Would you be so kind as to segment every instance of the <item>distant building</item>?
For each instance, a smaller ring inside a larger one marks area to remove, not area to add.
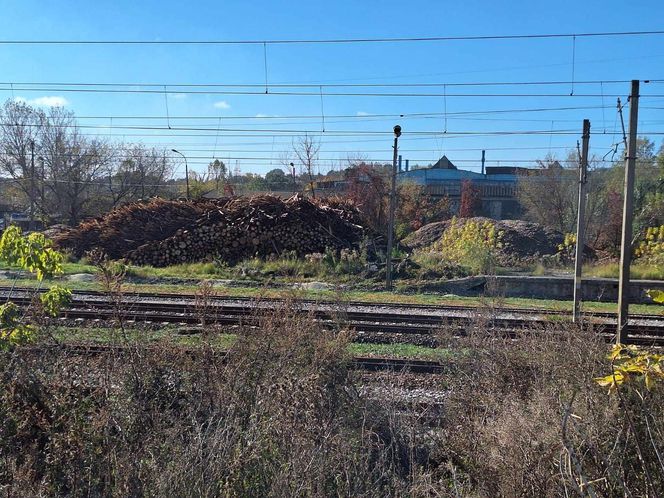
[[[487,167],[483,173],[459,169],[444,155],[432,166],[425,168],[418,168],[400,172],[399,177],[400,182],[409,181],[424,186],[427,193],[433,197],[449,197],[453,211],[457,212],[459,208],[461,195],[462,183],[467,180],[471,181],[473,185],[479,189],[482,202],[482,210],[484,215],[495,219],[508,219],[517,218],[523,213],[517,198],[517,184],[519,176],[531,171],[527,168],[517,167]]]

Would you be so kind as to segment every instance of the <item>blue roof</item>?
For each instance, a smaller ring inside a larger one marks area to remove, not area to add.
[[[480,180],[486,178],[485,175],[467,170],[455,169],[434,169],[428,168],[426,169],[418,169],[400,173],[399,178],[400,181],[411,181],[420,184],[428,184],[445,181]]]

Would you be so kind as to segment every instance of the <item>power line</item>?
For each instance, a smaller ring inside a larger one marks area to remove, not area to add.
[[[605,106],[574,106],[506,109],[494,109],[475,111],[460,111],[448,112],[447,116],[482,115],[491,114],[548,112],[577,110],[614,109],[615,105]],[[442,112],[423,112],[419,113],[391,113],[375,114],[371,113],[361,114],[346,114],[326,115],[327,118],[355,118],[361,121],[373,118],[387,118],[392,119],[417,117],[428,118],[435,118],[445,114]],[[320,115],[237,115],[233,116],[223,116],[223,121],[238,120],[264,120],[287,119],[320,119]],[[166,116],[160,115],[86,115],[80,116],[76,115],[76,119],[133,120],[139,119],[150,120],[166,120]],[[185,119],[200,120],[219,120],[219,115],[195,115],[187,116],[182,115],[178,116],[170,116],[170,120],[181,120]],[[653,109],[663,109],[655,107]]]
[[[329,88],[379,88],[384,87],[388,88],[415,87],[447,87],[500,86],[550,86],[576,84],[600,85],[605,84],[623,84],[628,83],[632,80],[584,80],[580,81],[549,80],[545,81],[510,81],[488,82],[435,82],[424,83],[420,82],[410,83],[321,83],[314,84],[310,83],[277,83],[269,84],[270,88],[315,88],[320,89],[321,86]],[[175,91],[180,88],[265,88],[265,83],[140,83],[136,82],[130,83],[119,83],[97,82],[93,83],[77,82],[0,82],[0,84],[5,85],[84,87],[153,87]],[[662,79],[644,79],[645,83],[659,83],[664,82]]]
[[[328,162],[390,162],[390,158],[386,155],[385,157],[363,158],[359,159],[350,158],[319,157],[315,161]],[[268,153],[260,151],[223,151],[227,153],[231,152],[234,159],[244,160],[271,161],[274,159],[268,155],[262,156],[244,156],[239,154]],[[485,162],[495,162],[534,163],[543,158],[523,159],[501,158],[499,159],[486,159]],[[78,158],[90,157],[95,158],[100,156],[97,154],[84,154],[69,155],[71,154],[48,154],[49,159],[73,157]],[[209,155],[188,155],[187,158],[191,163],[194,160],[205,160],[202,162],[196,164],[209,164],[211,160]],[[113,155],[107,160],[127,160],[136,159],[133,155]],[[460,158],[453,162],[468,163],[478,163],[480,159],[464,159]],[[409,158],[411,161],[424,163],[431,162],[431,158]],[[0,157],[10,155],[5,153],[0,153]],[[599,160],[595,162],[604,162],[613,163],[613,161],[603,161]],[[569,147],[565,149],[573,149]],[[389,152],[384,153],[389,154]]]
[[[333,92],[323,91],[321,95],[329,97],[397,97],[401,98],[418,97],[429,97],[484,98],[488,97],[495,98],[524,98],[528,97],[541,98],[559,98],[563,97],[574,98],[622,97],[624,94],[603,94],[587,93],[570,95],[569,93],[450,93],[380,92]],[[313,96],[320,98],[321,92],[289,91],[271,91],[267,94],[258,89],[254,91],[226,90],[175,90],[165,92],[170,93],[193,95],[248,95],[293,96]],[[165,94],[164,90],[103,88],[68,88],[58,87],[57,92],[74,93],[137,94]],[[0,87],[0,91],[40,92],[53,91],[55,88],[35,87],[6,87]],[[651,94],[643,97],[658,98],[664,98],[664,94]]]
[[[176,127],[125,125],[91,125],[51,124],[45,125],[28,123],[20,124],[8,122],[0,122],[0,125],[10,127],[34,127],[39,128],[46,127],[80,129],[146,130],[165,131],[171,130],[176,131],[217,131],[227,133],[244,132],[278,134],[292,134],[303,135],[317,132],[324,136],[365,135],[378,135],[393,134],[388,130],[330,130],[326,131],[299,129],[266,129],[222,128]],[[553,134],[579,134],[574,130],[524,130],[520,131],[504,130],[502,131],[479,132],[471,131],[457,131],[448,133],[454,135],[494,134],[499,135],[506,134],[510,135]],[[439,135],[444,131],[434,130],[429,131],[410,131],[409,135]]]
[[[364,43],[400,43],[423,42],[466,41],[504,40],[525,39],[578,38],[603,37],[622,37],[664,35],[664,30],[652,30],[650,31],[618,31],[567,33],[526,34],[488,35],[446,36],[418,37],[391,37],[357,38],[303,39],[239,40],[85,40],[0,40],[0,44],[11,45],[266,45],[289,44],[341,44]]]

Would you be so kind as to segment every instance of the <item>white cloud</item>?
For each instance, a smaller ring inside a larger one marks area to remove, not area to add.
[[[176,93],[174,94],[170,94],[170,96],[174,99],[185,99],[187,98],[187,94],[180,93]]]
[[[220,109],[228,109],[231,107],[229,103],[225,101],[222,100],[214,103],[214,107]]]
[[[269,117],[269,115],[261,113],[259,113],[255,115],[255,118],[265,118]]]
[[[17,102],[25,103],[29,105],[51,107],[63,107],[69,104],[69,101],[63,97],[59,96],[45,96],[32,99],[27,99],[23,97],[16,97],[13,99]]]
[[[370,114],[368,113],[363,111],[359,111],[355,114],[358,116],[367,116]]]
[[[59,96],[48,96],[40,97],[32,99],[27,99],[23,97],[19,96],[14,98],[14,101],[27,104],[36,106],[57,107],[63,107],[69,104],[69,102],[66,98]]]

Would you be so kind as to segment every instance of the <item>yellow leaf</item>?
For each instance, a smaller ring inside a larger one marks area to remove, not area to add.
[[[647,295],[655,302],[660,304],[664,304],[664,291],[653,289],[651,289],[647,291]]]

